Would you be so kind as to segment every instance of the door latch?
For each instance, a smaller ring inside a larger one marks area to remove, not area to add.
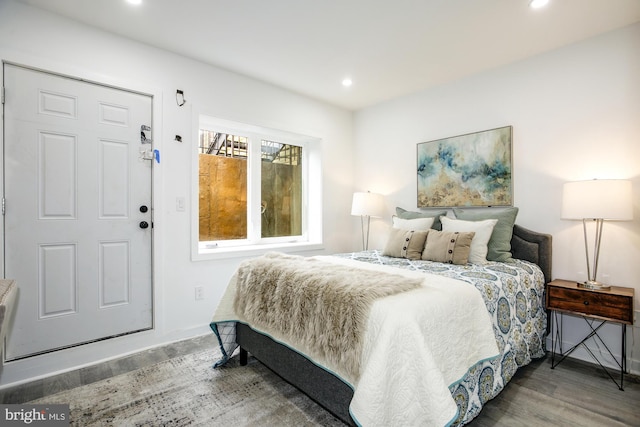
[[[140,149],[139,152],[139,157],[138,155],[139,160],[149,160],[153,161],[154,159],[159,165],[160,161],[160,151],[157,149],[151,150],[153,149]]]

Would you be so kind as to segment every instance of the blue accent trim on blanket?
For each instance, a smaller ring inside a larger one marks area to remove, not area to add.
[[[210,322],[210,327],[216,336],[218,340],[220,350],[223,358],[216,362],[213,366],[215,368],[224,364],[229,360],[229,357],[226,352],[222,343],[217,327],[217,323],[212,322],[211,324]]]
[[[445,427],[449,427],[453,425],[454,423],[458,418],[460,414],[460,410],[459,407],[456,406],[456,412],[453,418],[447,423]]]
[[[352,419],[356,425],[358,427],[362,427],[362,425],[357,419],[351,410],[350,406],[349,408],[349,413]]]
[[[480,366],[486,362],[498,359],[502,354],[497,354],[497,355],[480,360],[466,371],[464,375],[457,380],[451,383],[448,388],[450,389],[455,386],[457,386],[462,383],[466,376],[475,368]],[[456,404],[456,412],[454,416],[446,425],[446,427],[449,427],[453,425],[460,415],[460,409]]]
[[[235,323],[235,321],[223,321],[219,322],[211,322],[210,327],[216,336],[218,340],[219,346],[222,356],[223,357],[213,365],[214,369],[227,363],[231,357],[233,353],[238,346],[235,342],[235,336],[233,342],[225,341],[222,337],[218,328],[218,324],[229,323]],[[225,344],[227,344],[228,348],[225,348]],[[235,325],[234,328],[235,331]]]

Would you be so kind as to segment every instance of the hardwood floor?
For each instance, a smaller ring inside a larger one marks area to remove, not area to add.
[[[468,425],[473,427],[496,426],[640,426],[640,377],[625,375],[625,391],[620,391],[599,366],[568,358],[554,369],[550,368],[550,357],[536,361],[518,371],[513,379],[497,397],[486,404],[479,416]],[[68,389],[87,384],[147,366],[185,354],[216,347],[215,336],[212,334],[141,352],[133,355],[0,391],[0,402],[5,403],[22,403]]]
[[[496,398],[486,404],[479,416],[468,425],[473,427],[494,426],[623,426],[640,426],[640,378],[632,375],[624,375],[624,391],[620,391],[603,370],[597,365],[588,363],[575,359],[568,358],[551,370],[551,360],[549,356],[518,370],[512,380]]]
[[[155,348],[110,361],[61,374],[6,389],[0,390],[0,402],[7,404],[17,404],[26,402],[73,388],[132,371],[164,361],[178,356],[203,350],[218,348],[217,340],[213,334],[208,334],[203,336],[181,341],[164,346]]]

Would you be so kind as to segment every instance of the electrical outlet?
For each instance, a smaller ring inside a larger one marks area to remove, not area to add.
[[[204,298],[204,288],[201,286],[197,286],[199,287],[195,287],[195,300],[203,300]]]

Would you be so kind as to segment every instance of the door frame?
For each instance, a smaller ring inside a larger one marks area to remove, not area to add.
[[[75,80],[139,94],[151,97],[152,108],[151,115],[151,124],[153,143],[153,148],[162,151],[162,106],[163,94],[161,89],[138,82],[107,77],[103,74],[84,69],[80,70],[70,65],[12,53],[8,54],[0,49],[0,87],[4,87],[4,65],[8,64]],[[127,335],[131,336],[150,335],[154,337],[162,334],[163,325],[161,321],[162,279],[159,273],[160,263],[155,261],[162,258],[162,233],[158,233],[158,224],[162,223],[162,209],[155,208],[163,205],[162,191],[159,185],[162,181],[160,164],[153,162],[151,174],[151,217],[152,221],[151,252],[151,299],[152,305],[151,328]],[[4,113],[0,114],[0,183],[1,197],[5,196],[4,167],[4,156],[5,128]],[[5,255],[4,214],[0,231],[0,275],[4,278],[6,273],[5,262]],[[49,357],[56,360],[65,357],[66,350],[73,350],[79,347],[71,347],[36,357]],[[24,365],[24,368],[16,366],[20,370],[28,371],[30,367],[29,358],[8,362],[8,365]],[[4,112],[4,102],[0,106]],[[19,283],[17,283],[19,296]],[[90,346],[91,342],[84,346]]]

